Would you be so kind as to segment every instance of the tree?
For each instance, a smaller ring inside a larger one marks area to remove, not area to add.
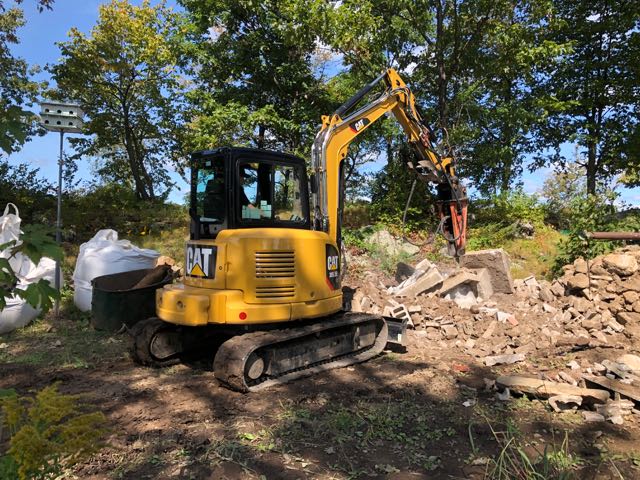
[[[597,193],[599,183],[629,169],[636,169],[638,164],[637,148],[633,148],[633,134],[637,132],[640,115],[637,106],[640,90],[638,82],[638,59],[640,55],[640,3],[632,0],[613,2],[602,0],[587,2],[579,0],[560,0],[555,3],[560,20],[550,34],[553,41],[571,43],[573,51],[561,57],[561,62],[547,72],[546,81],[541,84],[540,89],[550,93],[559,107],[540,128],[538,136],[545,144],[554,148],[555,152],[549,157],[539,156],[539,164],[550,161],[558,165],[566,164],[569,160],[561,151],[561,146],[568,141],[578,144],[585,160],[587,191],[592,195]]]
[[[88,37],[74,27],[69,33],[70,40],[58,44],[62,53],[62,61],[50,69],[58,85],[57,96],[79,100],[89,119],[85,124],[85,132],[93,137],[71,140],[81,155],[101,156],[103,162],[99,172],[106,179],[132,185],[138,199],[146,200],[167,194],[168,190],[159,194],[158,188],[172,186],[167,170],[168,159],[178,163],[182,157],[176,134],[182,123],[180,103],[182,98],[181,85],[182,39],[186,29],[179,16],[161,2],[155,6],[144,0],[140,6],[133,6],[126,0],[114,0],[99,7],[99,20]]]
[[[243,144],[307,155],[322,115],[331,111],[326,86],[314,63],[319,49],[318,37],[323,25],[322,19],[330,5],[320,0],[233,0],[181,0],[195,27],[194,35],[196,64],[194,75],[197,87],[190,95],[195,136],[190,141],[200,147],[210,148],[228,143]]]
[[[39,86],[36,82],[31,81],[29,77],[29,67],[24,60],[13,56],[10,50],[10,45],[19,43],[16,30],[25,24],[22,11],[18,8],[5,9],[3,3],[0,1],[0,150],[7,154],[17,151],[27,139],[35,130],[34,114],[27,110],[35,101]]]

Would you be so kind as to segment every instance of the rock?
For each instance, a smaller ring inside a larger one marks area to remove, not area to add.
[[[400,285],[400,288],[395,291],[395,295],[412,298],[429,291],[434,290],[440,286],[443,280],[443,278],[439,271],[435,267],[422,274],[417,278],[411,277],[406,281],[414,280],[405,286]],[[416,274],[422,270],[416,269]]]
[[[525,359],[525,355],[520,353],[521,354],[512,354],[504,355],[488,356],[483,359],[486,366],[491,366],[505,364],[511,364],[526,360]]]
[[[412,305],[408,307],[409,314],[410,313],[419,313],[422,311],[422,307],[419,305]]]
[[[156,260],[156,266],[163,265],[167,265],[172,266],[176,265],[176,261],[172,258],[168,256],[161,256]]]
[[[584,313],[592,307],[592,302],[583,297],[579,297],[571,296],[570,301],[571,305],[580,313]]]
[[[585,289],[589,287],[589,280],[586,274],[579,273],[574,275],[567,278],[567,286],[572,290],[581,290]]]
[[[558,374],[559,378],[571,385],[577,385],[577,381],[570,375],[564,371],[560,371]]]
[[[501,249],[495,249],[491,250],[485,250],[470,252],[460,258],[460,266],[470,268],[480,269],[487,268],[490,277],[493,292],[512,294],[514,291],[513,284],[513,280],[511,276],[509,259],[505,251]]]
[[[626,254],[619,254],[613,253],[603,257],[603,265],[605,269],[620,276],[629,276],[638,271],[638,264],[636,259],[634,256]]]
[[[633,312],[619,311],[616,315],[616,319],[620,324],[625,325],[629,324],[640,323],[640,313]]]
[[[636,292],[640,292],[640,278],[639,276],[635,276],[631,278],[625,280],[624,286],[626,290],[631,290]]]
[[[572,362],[567,363],[567,367],[571,368],[571,370],[580,370],[581,368],[579,364],[574,360],[570,361]]]
[[[508,388],[512,391],[534,395],[540,398],[548,398],[552,396],[563,395],[573,395],[582,397],[583,404],[592,404],[596,403],[601,404],[605,403],[609,398],[609,394],[606,390],[582,388],[570,385],[536,379],[517,375],[511,376],[501,376],[497,378],[496,383],[500,388]]]
[[[605,377],[587,376],[582,376],[587,385],[593,385],[615,392],[636,402],[640,402],[640,386],[629,385],[617,380],[613,380]]]
[[[488,327],[482,335],[482,339],[487,339],[491,337],[493,334],[498,324],[497,321],[493,320],[489,325]]]
[[[630,354],[625,354],[617,359],[617,362],[625,365],[635,374],[640,374],[640,357],[636,355]]]
[[[546,303],[544,303],[543,306],[543,311],[547,313],[555,314],[557,311],[558,310],[554,307]]]
[[[551,288],[551,292],[557,297],[561,297],[565,295],[566,290],[564,285],[558,281],[556,281],[552,284]]]
[[[379,246],[389,255],[396,255],[403,253],[410,255],[413,255],[419,252],[420,248],[407,242],[394,238],[388,231],[383,229],[374,233],[368,238],[368,242]]]
[[[458,336],[458,332],[457,328],[453,325],[445,325],[441,327],[443,328],[442,329],[446,339],[450,340],[455,338]]]
[[[469,288],[459,288],[466,285],[471,288],[475,296],[487,301],[493,294],[493,290],[489,273],[486,269],[471,270],[463,269],[452,274],[444,280],[440,289],[439,294],[444,297],[450,294],[451,298],[455,297],[454,290],[459,290],[466,296]]]
[[[552,302],[554,299],[554,294],[553,294],[551,289],[546,285],[542,284],[540,288],[540,290],[538,294],[540,300],[544,302]]]
[[[563,395],[556,395],[548,398],[548,402],[554,411],[559,412],[570,409],[573,410],[577,409],[582,403],[582,397],[577,395],[569,395],[565,394]]]
[[[584,274],[588,273],[588,265],[586,261],[582,258],[578,258],[573,262],[574,270],[577,273],[584,273]]]
[[[623,417],[630,414],[634,407],[634,403],[628,400],[620,399],[622,400],[609,400],[605,405],[596,405],[596,411],[608,421],[614,424],[620,425],[624,423]]]
[[[581,412],[583,417],[586,422],[604,422],[606,418],[602,415],[596,412],[588,411],[583,411]]]
[[[623,293],[623,299],[624,297],[626,303],[629,304],[633,304],[639,300],[640,298],[640,294],[637,292],[629,290]]]

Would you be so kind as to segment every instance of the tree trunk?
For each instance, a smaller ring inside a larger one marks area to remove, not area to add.
[[[134,181],[135,191],[136,197],[141,200],[148,200],[149,196],[140,174],[139,163],[137,157],[137,151],[133,137],[133,133],[129,116],[128,106],[123,102],[122,109],[123,107],[124,137],[124,142],[128,160]]]
[[[265,133],[266,127],[263,125],[259,125],[258,130],[257,147],[258,149],[262,149],[264,148],[265,140]]]
[[[587,166],[587,193],[591,195],[596,195],[597,175],[597,145],[595,141],[590,139],[587,144],[588,151]]]

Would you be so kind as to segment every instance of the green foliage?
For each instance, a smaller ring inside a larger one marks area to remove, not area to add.
[[[159,233],[164,230],[188,225],[188,219],[185,207],[156,200],[140,201],[132,190],[126,186],[109,183],[91,189],[74,191],[64,197],[63,204],[63,216],[68,233],[73,233],[77,241],[85,241],[91,238],[98,230],[107,228],[117,230],[121,236],[144,236],[153,233]]]
[[[527,194],[521,187],[492,197],[487,200],[478,199],[471,202],[471,213],[475,214],[477,224],[495,224],[503,226],[507,226],[522,222],[527,222],[533,224],[533,226],[542,226],[544,223],[544,209],[538,198],[535,194]]]
[[[26,110],[35,100],[39,88],[38,84],[30,80],[28,65],[24,60],[13,56],[11,50],[11,45],[18,44],[17,30],[25,24],[22,10],[15,8],[5,9],[0,2],[0,151],[8,154],[17,151],[35,131],[35,117],[30,111]]]
[[[193,55],[198,58],[194,77],[197,88],[189,93],[193,131],[188,131],[184,143],[207,149],[228,143],[237,143],[307,155],[322,115],[330,112],[327,89],[323,81],[322,64],[326,62],[318,52],[316,41],[326,26],[325,15],[332,7],[326,2],[319,0],[289,0],[285,1],[263,0],[181,0],[194,26],[192,34]]]
[[[623,172],[637,170],[638,155],[632,143],[640,122],[640,111],[637,107],[637,60],[640,55],[640,2],[612,3],[605,0],[578,2],[571,0],[554,1],[556,20],[545,37],[553,42],[570,43],[572,50],[549,65],[534,91],[538,95],[543,95],[552,102],[548,116],[537,131],[539,141],[552,150],[551,155],[539,154],[539,164],[551,162],[562,166],[570,161],[563,153],[562,148],[569,141],[580,146],[580,162],[586,169],[588,194],[598,193],[600,184]]]
[[[178,131],[183,125],[181,102],[182,96],[181,74],[180,69],[183,37],[187,30],[181,18],[162,2],[152,6],[149,0],[144,0],[140,6],[134,6],[126,0],[112,0],[109,4],[99,5],[99,21],[88,36],[73,27],[69,33],[69,41],[58,43],[62,53],[62,60],[50,69],[59,89],[53,95],[79,100],[88,119],[84,126],[85,132],[93,136],[70,139],[79,156],[93,156],[99,158],[98,173],[104,180],[132,185],[138,199],[151,199],[167,194],[167,190],[158,195],[157,187],[171,187],[172,183],[167,170],[167,161],[174,160],[181,167],[182,153],[177,143]]]
[[[545,221],[559,229],[569,229],[573,221],[570,204],[575,200],[585,198],[586,194],[586,170],[580,165],[574,162],[567,165],[563,170],[548,176],[543,185],[542,194],[546,201],[544,206],[545,214]]]
[[[0,258],[0,312],[5,308],[7,299],[16,296],[23,298],[28,304],[45,312],[51,308],[53,300],[59,299],[59,292],[50,285],[48,280],[41,279],[37,282],[29,284],[26,289],[15,288],[18,280],[9,261],[17,253],[25,254],[36,266],[41,258],[45,256],[57,260],[62,260],[63,254],[62,250],[53,239],[51,230],[41,225],[31,225],[24,228],[24,232],[19,242],[11,242],[0,246],[0,251],[9,250],[10,258]]]
[[[619,229],[624,229],[624,223],[630,223],[632,219],[621,222],[616,216],[616,211],[611,198],[590,195],[585,198],[579,197],[573,199],[569,205],[570,216],[572,220],[568,234],[559,244],[559,253],[555,260],[554,271],[559,274],[563,266],[572,262],[579,257],[588,259],[612,250],[617,242],[597,241],[588,241],[584,236],[584,232],[595,231],[615,231]]]
[[[57,384],[43,389],[33,397],[20,397],[13,391],[0,392],[0,403],[2,415],[1,424],[6,427],[10,436],[9,449],[0,459],[0,473],[4,474],[3,478],[17,478],[21,480],[42,479],[53,479],[61,476],[65,467],[101,449],[100,439],[106,432],[105,426],[106,420],[102,412],[89,412],[85,405],[79,403],[80,396],[59,394]]]
[[[40,220],[39,216],[45,213],[45,217],[54,218],[56,202],[53,193],[53,184],[39,176],[39,169],[34,169],[23,163],[16,165],[11,165],[5,160],[0,159],[0,207],[12,202],[19,207],[21,218],[27,223],[35,223]]]

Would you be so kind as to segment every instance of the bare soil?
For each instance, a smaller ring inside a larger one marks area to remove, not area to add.
[[[256,393],[242,394],[227,389],[216,382],[207,358],[161,370],[139,367],[131,362],[126,351],[126,334],[102,334],[91,329],[86,318],[72,318],[70,307],[59,321],[50,317],[22,331],[0,338],[0,388],[14,388],[21,394],[29,394],[57,381],[63,393],[79,394],[107,416],[111,431],[101,452],[72,467],[67,478],[98,479],[240,479],[398,479],[505,478],[497,465],[506,440],[518,445],[535,462],[547,450],[576,479],[640,478],[640,416],[631,414],[621,426],[605,423],[586,423],[578,412],[553,413],[544,401],[523,398],[500,401],[492,390],[485,390],[485,379],[494,379],[502,373],[549,371],[574,359],[590,361],[611,356],[611,348],[568,353],[532,353],[525,363],[489,368],[448,340],[433,341],[410,330],[406,351],[389,351],[366,363],[329,372]]]

